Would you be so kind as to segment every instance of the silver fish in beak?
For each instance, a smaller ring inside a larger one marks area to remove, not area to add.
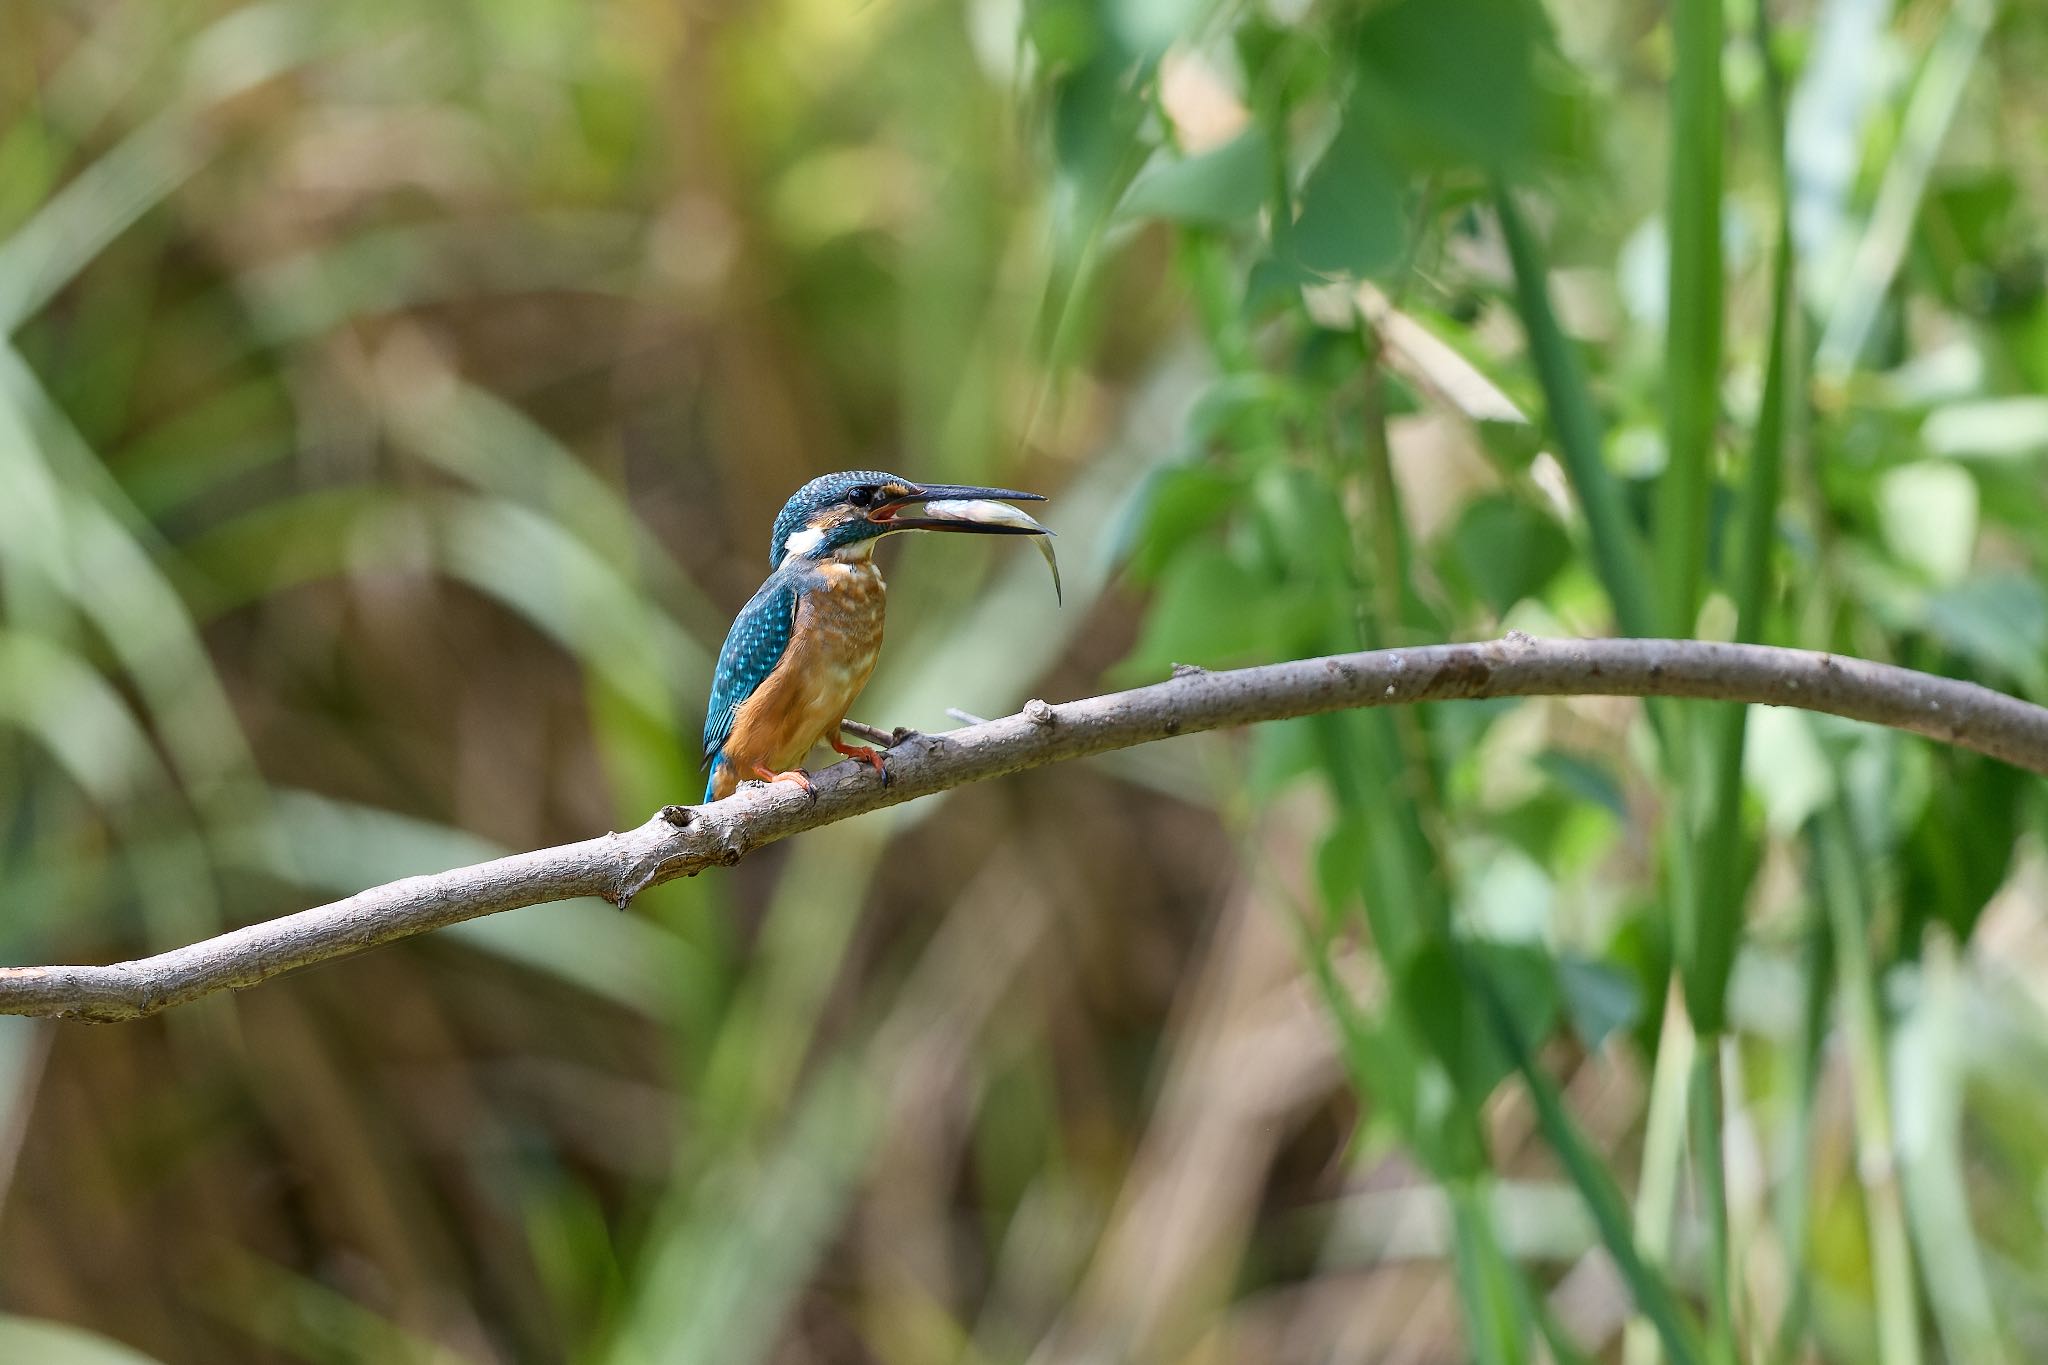
[[[1055,588],[1056,602],[1063,600],[1060,572],[1052,544],[1054,534],[1029,514],[1014,506],[984,498],[933,499],[923,504],[923,517],[929,521],[957,524],[963,529],[974,527],[1001,528],[1008,531],[1033,535],[1035,544],[1050,569]]]

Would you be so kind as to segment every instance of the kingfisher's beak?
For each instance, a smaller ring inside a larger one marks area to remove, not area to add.
[[[1057,600],[1061,596],[1060,573],[1051,542],[1053,533],[1022,510],[1007,504],[1016,501],[1044,501],[1043,495],[1015,490],[959,485],[926,485],[870,509],[869,519],[894,531],[908,529],[1037,536],[1036,546],[1052,572]],[[922,504],[923,516],[899,516],[900,509]]]
[[[895,530],[927,530],[995,534],[1050,535],[1049,531],[1025,513],[1005,504],[1017,501],[1044,501],[1043,495],[1023,491],[979,486],[931,484],[914,487],[910,492],[870,508],[867,519]],[[923,505],[924,515],[901,516],[902,510]]]

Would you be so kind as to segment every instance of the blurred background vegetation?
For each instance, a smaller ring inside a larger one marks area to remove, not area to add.
[[[2048,700],[2048,8],[1983,0],[870,1],[440,0],[25,0],[0,7],[0,951],[11,963],[131,957],[407,874],[617,828],[691,795],[710,657],[761,574],[772,513],[811,474],[861,465],[1045,490],[1068,568],[1062,611],[1032,557],[961,540],[890,548],[891,642],[859,717],[921,727],[1208,666],[1523,630],[1760,639],[1905,662]],[[805,1362],[2023,1361],[2048,1352],[2048,860],[2037,784],[1978,757],[1803,714],[1563,700],[1326,717],[1013,777],[816,833],[614,912],[594,901],[513,912],[136,1025],[0,1027],[0,1353],[7,1360]]]

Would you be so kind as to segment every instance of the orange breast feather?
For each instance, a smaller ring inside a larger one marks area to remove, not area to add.
[[[774,670],[737,709],[731,734],[724,747],[727,766],[718,796],[728,795],[739,781],[754,777],[756,766],[775,772],[795,768],[816,744],[834,735],[872,671],[882,642],[885,592],[879,575],[870,564],[821,566],[819,583],[800,597],[790,645]]]

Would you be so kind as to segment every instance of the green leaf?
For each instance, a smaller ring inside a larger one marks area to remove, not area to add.
[[[1922,443],[1930,454],[1948,457],[1975,457],[2009,460],[2048,454],[2048,397],[2030,396],[1953,403],[1933,411],[1921,429]]]
[[[1782,838],[1793,834],[1835,793],[1834,769],[1816,738],[1808,714],[1789,708],[1757,707],[1746,728],[1743,769],[1748,786],[1763,800],[1766,829]]]
[[[1558,451],[1583,510],[1592,557],[1623,634],[1655,634],[1646,562],[1620,483],[1605,462],[1600,419],[1581,362],[1562,330],[1549,298],[1548,270],[1539,245],[1504,183],[1495,186],[1495,207],[1514,270],[1517,304],[1528,339],[1530,357],[1545,395],[1548,424],[1557,436]]]
[[[1897,559],[1919,569],[1937,584],[1954,584],[1968,571],[1975,549],[1979,504],[1977,486],[1968,472],[1950,461],[1927,460],[1902,466],[1885,473],[1878,489],[1878,506],[1883,539]]]
[[[1946,751],[1936,755],[1938,780],[1931,784],[1927,801],[1903,846],[1904,868],[1900,902],[1906,934],[1914,941],[1929,920],[1946,922],[1959,941],[1967,942],[1988,900],[2003,885],[2016,853],[2022,800],[2035,781],[2019,769],[1975,754]]]
[[[1477,1109],[1513,1065],[1480,1006],[1466,986],[1454,954],[1463,952],[1484,963],[1522,1037],[1543,1038],[1555,1022],[1559,994],[1548,957],[1541,947],[1476,940],[1454,947],[1440,940],[1428,943],[1414,954],[1399,978],[1399,992],[1411,1018],[1439,1061],[1447,1068],[1464,1102]]]
[[[1560,787],[1583,800],[1605,807],[1618,818],[1626,819],[1627,813],[1626,802],[1618,779],[1603,765],[1582,755],[1554,748],[1543,751],[1535,759],[1535,766]]]
[[[1319,277],[1300,262],[1286,256],[1272,256],[1257,261],[1248,273],[1243,308],[1248,318],[1258,318],[1275,306],[1285,305],[1296,297],[1303,286],[1319,282]],[[1277,235],[1283,235],[1292,228],[1283,226]]]
[[[1977,574],[1926,600],[1925,609],[1927,629],[1948,646],[1981,664],[2018,680],[2032,692],[2048,687],[2048,599],[2033,578],[2011,573]]]
[[[1224,470],[1209,465],[1180,465],[1160,469],[1148,478],[1135,501],[1135,512],[1121,538],[1126,542],[1119,558],[1127,559],[1132,575],[1142,582],[1157,580],[1188,543],[1221,523],[1241,496],[1242,482]]]
[[[1510,168],[1528,153],[1538,110],[1531,60],[1542,20],[1528,0],[1396,0],[1376,7],[1360,28],[1357,46],[1361,80],[1358,98],[1373,113],[1374,127],[1409,160],[1437,164],[1472,164],[1498,171]]]
[[[1458,944],[1453,961],[1478,1010],[1528,1086],[1544,1136],[1578,1188],[1635,1305],[1656,1328],[1666,1352],[1679,1365],[1704,1365],[1706,1358],[1698,1327],[1663,1275],[1645,1260],[1630,1229],[1627,1211],[1612,1173],[1572,1116],[1558,1086],[1536,1061],[1534,1036],[1519,1027],[1511,990],[1474,954]]]
[[[1607,1037],[1618,1031],[1633,1028],[1642,1016],[1642,998],[1633,976],[1600,960],[1563,952],[1556,960],[1557,979],[1573,1028],[1588,1049],[1597,1049]]]
[[[40,1365],[154,1365],[154,1358],[98,1334],[66,1324],[27,1317],[0,1314],[0,1359],[12,1361],[33,1361]]]
[[[1133,218],[1158,218],[1177,223],[1228,228],[1253,217],[1265,203],[1275,174],[1271,145],[1263,130],[1253,128],[1229,143],[1201,155],[1156,163],[1131,184],[1120,209],[1122,216]]]
[[[1402,177],[1377,145],[1363,118],[1347,114],[1337,135],[1302,185],[1300,210],[1294,222],[1278,234],[1276,246],[1284,256],[1310,271],[1327,275],[1366,276],[1400,260],[1405,239]]]
[[[1317,608],[1315,597],[1297,592],[1276,596],[1263,581],[1220,548],[1200,546],[1177,558],[1163,577],[1138,647],[1118,671],[1123,677],[1155,679],[1175,662],[1215,668],[1229,667],[1272,658]]]
[[[1449,547],[1454,561],[1474,590],[1495,616],[1504,616],[1517,601],[1539,594],[1571,557],[1570,539],[1552,517],[1526,503],[1504,495],[1491,495],[1471,501],[1450,535]]]

